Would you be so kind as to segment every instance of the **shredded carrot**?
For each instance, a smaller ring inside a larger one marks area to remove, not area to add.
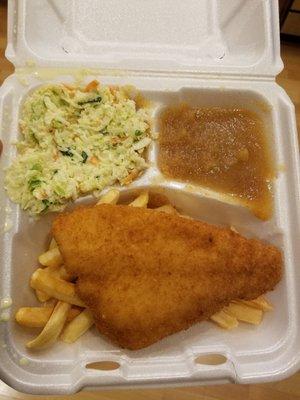
[[[89,84],[88,83],[84,90],[84,92],[90,92],[97,89],[97,88],[99,84],[100,83],[96,80],[91,81]]]
[[[127,185],[131,183],[139,174],[139,171],[135,169],[125,177],[121,182],[122,185]]]
[[[99,161],[97,157],[93,156],[92,156],[90,160],[89,159],[90,163],[92,163],[94,165],[98,165],[99,163]]]
[[[56,161],[58,158],[58,152],[56,149],[53,153],[53,159]]]
[[[110,85],[109,87],[111,94],[113,94],[114,95],[116,91],[120,90],[119,89],[119,86],[117,85]]]

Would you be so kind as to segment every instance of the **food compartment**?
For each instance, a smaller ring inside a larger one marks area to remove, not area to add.
[[[12,260],[12,296],[14,303],[8,333],[7,342],[16,359],[26,358],[30,362],[24,368],[36,374],[40,373],[39,361],[43,361],[45,365],[53,360],[59,360],[65,364],[66,368],[74,367],[83,368],[82,351],[85,355],[84,361],[87,363],[99,361],[114,361],[120,363],[121,367],[118,371],[119,376],[135,377],[125,365],[130,359],[133,368],[136,362],[147,361],[150,365],[160,359],[171,362],[174,356],[180,359],[199,356],[206,353],[208,348],[225,355],[232,363],[238,362],[239,355],[262,351],[268,348],[271,352],[270,341],[273,348],[282,346],[282,340],[287,333],[288,318],[286,293],[287,293],[285,277],[272,293],[268,293],[266,297],[274,304],[274,310],[265,314],[262,323],[257,327],[241,323],[238,328],[231,331],[224,330],[216,326],[211,322],[204,322],[195,325],[186,331],[180,332],[164,339],[148,348],[138,351],[123,350],[114,345],[98,333],[95,328],[86,333],[79,341],[71,345],[59,342],[52,348],[37,352],[26,350],[24,345],[35,334],[32,329],[25,329],[18,326],[13,320],[14,313],[21,306],[38,305],[34,293],[28,286],[31,275],[37,267],[37,258],[39,254],[45,251],[50,240],[49,232],[54,215],[50,214],[45,218],[35,221],[30,220],[23,212],[20,221],[20,229],[13,239],[13,253],[17,255]],[[282,234],[269,222],[265,223],[262,230],[262,223],[258,220],[248,211],[243,208],[199,195],[170,187],[166,185],[157,187],[144,186],[137,189],[122,189],[119,203],[127,204],[139,195],[141,191],[148,190],[150,195],[149,206],[155,208],[168,202],[175,206],[178,211],[193,218],[222,226],[233,227],[246,237],[255,237],[283,248]],[[80,202],[90,204],[94,202],[91,198],[87,198]],[[190,368],[187,363],[184,368]],[[73,366],[76,359],[78,364]],[[200,368],[194,365],[195,369]]]
[[[223,89],[207,89],[183,88],[177,92],[164,96],[163,104],[156,112],[156,129],[159,134],[159,138],[155,145],[155,161],[159,173],[168,179],[198,188],[206,191],[207,195],[217,196],[227,201],[243,205],[251,209],[260,219],[269,219],[272,215],[273,201],[270,187],[276,176],[276,158],[274,150],[274,135],[271,106],[263,97],[252,91],[239,91]]]

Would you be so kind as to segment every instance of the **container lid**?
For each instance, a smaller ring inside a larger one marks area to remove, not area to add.
[[[199,73],[266,76],[273,77],[281,71],[283,65],[280,56],[278,12],[277,0],[132,0],[128,1],[120,0],[10,0],[9,5],[9,32],[6,56],[17,67],[24,66],[29,60],[42,67],[92,67],[108,69],[178,73]]]

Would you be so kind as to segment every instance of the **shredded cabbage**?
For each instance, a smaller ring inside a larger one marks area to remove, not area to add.
[[[6,172],[5,187],[10,198],[31,214],[38,214],[45,211],[61,211],[66,205],[68,201],[77,199],[81,195],[92,193],[97,196],[104,187],[117,183],[126,184],[148,166],[143,156],[145,148],[150,144],[150,117],[147,108],[138,108],[134,100],[129,97],[125,88],[112,88],[93,82],[85,88],[54,84],[40,87],[29,96],[23,106],[20,124],[22,139],[17,144],[18,155]]]

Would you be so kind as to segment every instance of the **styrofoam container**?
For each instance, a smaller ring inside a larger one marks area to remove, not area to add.
[[[58,343],[49,350],[35,353],[27,351],[24,344],[33,333],[16,326],[13,316],[18,307],[37,304],[28,284],[30,276],[37,265],[37,256],[45,249],[53,214],[34,220],[9,201],[1,184],[0,205],[1,240],[0,245],[0,297],[12,297],[11,320],[0,323],[0,378],[19,391],[37,394],[69,394],[86,387],[125,387],[171,385],[189,385],[232,382],[251,383],[282,379],[295,372],[300,364],[299,308],[300,300],[299,191],[299,160],[294,108],[287,95],[275,82],[274,77],[283,68],[279,53],[278,8],[276,0],[104,0],[67,0],[9,0],[7,56],[19,70],[7,78],[0,90],[0,134],[4,149],[1,160],[1,183],[4,175],[3,168],[11,163],[16,153],[12,143],[18,136],[18,118],[21,105],[30,92],[45,82],[70,82],[80,77],[86,81],[95,77],[105,84],[133,84],[155,104],[154,118],[163,106],[183,101],[196,106],[243,107],[257,112],[266,124],[275,161],[279,168],[278,176],[274,183],[274,216],[265,223],[228,198],[203,188],[165,179],[158,170],[156,160],[157,150],[155,142],[149,152],[151,166],[143,176],[122,191],[122,199],[126,199],[141,188],[166,193],[173,204],[190,216],[221,225],[233,225],[244,235],[262,239],[281,247],[284,257],[284,277],[275,290],[267,295],[274,305],[274,311],[266,314],[261,325],[257,327],[241,324],[233,331],[222,330],[208,322],[203,322],[139,351],[129,351],[118,348],[93,329],[72,345]],[[219,354],[226,356],[226,362],[220,365],[207,365],[196,362],[197,356]],[[85,368],[88,363],[111,360],[120,364],[118,369],[107,371]],[[4,226],[12,228],[4,233]],[[24,357],[29,363],[20,362]]]

